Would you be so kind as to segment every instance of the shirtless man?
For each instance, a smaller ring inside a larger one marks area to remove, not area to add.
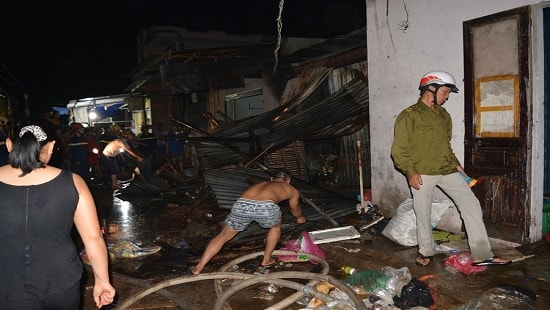
[[[110,177],[113,189],[120,189],[121,187],[117,182],[117,177],[120,171],[119,166],[117,162],[117,156],[123,152],[125,152],[137,159],[140,163],[143,161],[142,157],[135,153],[130,148],[123,140],[119,139],[115,139],[107,144],[103,150],[101,155],[100,160],[102,164],[102,169],[106,177]]]
[[[252,221],[256,221],[262,228],[269,228],[266,243],[264,255],[261,265],[266,266],[273,264],[275,260],[271,255],[281,235],[281,212],[278,203],[285,200],[289,201],[290,209],[292,214],[296,219],[297,223],[301,224],[306,222],[305,218],[302,214],[299,202],[299,192],[290,183],[291,178],[288,172],[281,170],[274,175],[270,181],[265,181],[254,185],[247,189],[235,203],[225,221],[225,224],[220,233],[210,241],[197,265],[191,269],[191,272],[196,275],[201,273],[206,264],[219,252],[225,243],[233,238],[240,232],[245,230]]]

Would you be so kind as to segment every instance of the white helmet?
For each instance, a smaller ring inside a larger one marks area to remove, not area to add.
[[[454,77],[450,74],[444,71],[432,71],[423,75],[420,81],[419,90],[423,90],[427,87],[432,84],[436,84],[442,86],[446,86],[450,87],[452,92],[458,93],[459,89],[456,86]]]

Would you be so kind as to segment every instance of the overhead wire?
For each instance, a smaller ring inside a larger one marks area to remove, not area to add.
[[[277,28],[278,32],[277,39],[277,43],[276,47],[274,51],[275,63],[273,73],[275,74],[278,64],[279,60],[278,55],[280,48],[282,36],[282,13],[284,4],[284,0],[280,0],[279,5],[279,12],[277,20]]]

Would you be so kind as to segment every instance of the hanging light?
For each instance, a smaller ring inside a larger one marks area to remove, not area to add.
[[[97,114],[95,108],[92,108],[89,113],[88,115],[91,120],[93,120],[97,119]]]
[[[93,104],[93,106],[91,110],[89,111],[88,115],[90,120],[94,120],[97,119],[97,115],[98,117],[96,110],[96,103],[94,99]]]

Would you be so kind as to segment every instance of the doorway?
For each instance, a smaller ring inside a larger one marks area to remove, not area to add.
[[[525,6],[518,8],[482,17],[464,22],[465,92],[465,168],[467,173],[481,181],[473,190],[480,201],[489,236],[518,243],[526,242],[529,238],[530,220],[530,192],[529,187],[531,147],[532,139],[530,139],[532,119],[531,110],[532,101],[528,100],[530,75],[530,7]]]

